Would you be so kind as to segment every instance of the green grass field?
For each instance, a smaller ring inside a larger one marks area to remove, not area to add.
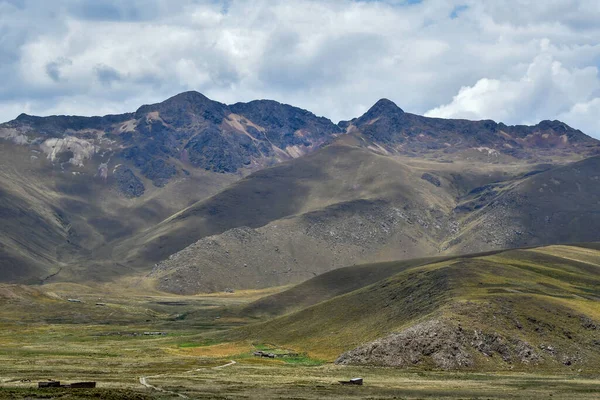
[[[0,399],[52,398],[65,399],[93,398],[158,399],[182,398],[239,399],[312,399],[329,398],[414,399],[429,398],[454,399],[569,398],[596,399],[600,397],[600,368],[594,366],[599,352],[585,343],[600,339],[600,331],[579,328],[581,314],[599,321],[597,260],[598,251],[591,248],[555,246],[548,248],[492,254],[454,260],[438,260],[433,264],[374,265],[381,270],[367,274],[364,266],[336,273],[355,277],[376,276],[379,281],[364,279],[364,288],[346,281],[331,297],[315,291],[315,305],[310,304],[311,286],[324,287],[318,277],[300,287],[192,296],[167,295],[131,285],[90,287],[72,284],[53,284],[40,287],[0,285]],[[497,329],[507,336],[517,330],[509,323],[516,318],[524,323],[520,333],[536,346],[549,341],[570,350],[574,348],[588,361],[568,366],[549,361],[534,368],[514,364],[511,369],[495,358],[476,358],[488,365],[461,371],[446,371],[417,366],[403,369],[366,366],[344,366],[331,363],[342,352],[431,315],[446,315],[483,329],[495,318]],[[37,382],[51,379],[64,382],[97,381],[97,389],[37,389]],[[291,312],[275,319],[249,312],[261,303],[271,305],[273,297],[285,303],[268,309],[268,314]],[[251,355],[258,350],[280,354],[297,353],[290,357],[262,358]],[[284,301],[294,302],[298,293],[303,293],[306,309],[298,311]],[[363,376],[365,386],[344,386],[337,381]],[[337,280],[330,275],[321,278],[330,286]],[[362,314],[355,312],[374,307],[379,311]],[[535,328],[540,326],[543,332],[535,336]],[[160,331],[161,335],[147,335],[143,333]],[[566,316],[564,310],[571,310],[573,318]],[[567,337],[564,328],[570,327]]]

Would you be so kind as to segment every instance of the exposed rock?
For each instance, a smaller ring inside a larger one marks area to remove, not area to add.
[[[441,182],[439,178],[434,175],[430,173],[424,173],[421,177],[421,179],[425,180],[437,187],[439,187],[441,186]]]
[[[237,103],[230,106],[230,110],[234,113],[245,117],[251,121],[260,125],[264,130],[259,138],[268,138],[269,142],[280,149],[295,146],[301,146],[307,148],[317,147],[329,141],[333,135],[341,133],[341,129],[326,118],[318,117],[309,111],[270,100],[258,100],[247,103]]]
[[[125,114],[88,117],[59,115],[45,117],[33,116],[22,113],[15,120],[6,124],[22,127],[26,127],[31,131],[36,131],[48,137],[62,137],[68,129],[72,131],[93,130],[103,131],[110,128],[112,125],[124,122],[132,118],[134,114],[130,113]]]
[[[541,358],[535,352],[533,347],[527,343],[517,339],[507,339],[496,332],[486,333],[481,331],[475,330],[470,345],[486,356],[491,357],[495,354],[500,355],[505,362],[517,361],[523,363],[538,362]]]
[[[175,174],[176,170],[168,158],[176,158],[208,171],[232,173],[242,168],[258,169],[285,160],[307,154],[330,142],[342,130],[326,118],[318,117],[306,110],[268,100],[239,103],[229,106],[209,99],[198,92],[191,91],[179,94],[160,103],[141,106],[135,113],[97,117],[56,116],[39,117],[22,114],[16,119],[0,126],[0,138],[19,144],[39,144],[52,162],[62,163],[69,162],[79,167],[94,154],[105,151],[130,161],[156,186],[163,187]]]
[[[152,180],[154,185],[158,187],[162,187],[166,185],[171,177],[176,174],[176,168],[172,165],[168,163],[161,159],[156,159],[147,163],[142,171],[145,176]]]
[[[217,127],[212,126],[204,130],[189,141],[185,148],[186,157],[193,165],[210,171],[219,172],[234,172],[241,168],[250,164],[253,157],[257,157],[261,155],[259,148],[265,150],[267,156],[272,155],[272,151],[268,148],[259,147],[251,138],[245,135],[223,135]]]
[[[113,175],[115,179],[118,190],[126,196],[131,198],[143,196],[145,189],[143,184],[139,178],[135,176],[132,170],[124,166],[118,166],[114,171]]]
[[[84,160],[88,159],[96,152],[96,147],[88,141],[74,137],[66,136],[60,139],[56,138],[47,139],[40,146],[41,150],[46,153],[49,160],[61,163],[69,162],[76,166],[84,166]]]
[[[461,328],[452,326],[445,322],[438,320],[431,320],[411,327],[403,331],[375,341],[343,354],[336,360],[336,364],[355,365],[368,365],[402,367],[407,367],[429,361],[439,368],[448,369],[455,369],[463,367],[469,367],[473,365],[473,359],[465,345],[465,336]]]
[[[367,365],[401,367],[407,367],[419,364],[430,363],[440,369],[456,369],[472,367],[475,363],[473,351],[477,351],[484,356],[491,357],[498,355],[506,362],[536,363],[541,359],[532,346],[527,343],[515,338],[508,339],[495,332],[484,332],[476,330],[472,332],[465,331],[462,327],[443,320],[429,320],[406,329],[402,332],[393,334],[362,346],[343,354],[336,360],[336,364],[353,365]]]

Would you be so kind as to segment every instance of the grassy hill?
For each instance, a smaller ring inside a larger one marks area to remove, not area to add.
[[[517,368],[513,371],[444,371],[426,370],[419,362],[415,368],[407,369],[332,364],[303,355],[274,359],[253,357],[252,352],[260,349],[285,353],[293,351],[262,342],[219,342],[210,337],[225,330],[251,322],[251,318],[243,318],[227,315],[225,311],[237,309],[267,292],[225,293],[196,296],[167,295],[146,290],[138,285],[125,289],[112,284],[89,286],[70,283],[53,283],[41,287],[0,284],[0,318],[3,328],[0,332],[0,374],[2,381],[0,399],[23,399],[57,397],[68,398],[101,398],[160,399],[181,397],[198,398],[230,397],[272,399],[288,398],[377,399],[415,398],[456,399],[475,398],[498,399],[596,398],[600,387],[597,370],[583,365],[561,366],[556,370],[549,371],[532,368],[525,372]],[[97,381],[97,389],[37,389],[37,382],[54,379],[66,382]],[[365,386],[343,386],[337,382],[357,376],[364,377]],[[147,383],[160,389],[153,390],[140,385],[140,377],[145,377]],[[76,299],[82,302],[71,302],[66,299]],[[144,334],[158,331],[160,335]]]
[[[537,368],[541,369],[596,368],[600,359],[600,308],[596,307],[600,296],[600,251],[589,247],[568,246],[545,247],[439,260],[426,265],[397,263],[398,273],[373,283],[369,280],[364,281],[365,286],[260,324],[246,327],[232,333],[231,339],[267,343],[309,352],[313,356],[334,360],[345,364],[390,365],[402,367],[415,366],[440,368],[511,369]],[[309,292],[301,287],[258,301],[267,305],[279,300],[278,310],[293,310],[296,299],[293,292]],[[331,274],[302,284],[313,287],[331,285]],[[358,274],[356,269],[341,269],[338,278],[342,283],[345,273],[359,277],[364,276],[364,271]],[[393,266],[374,264],[360,269],[389,270]],[[315,300],[326,299],[317,290]],[[349,284],[341,283],[341,293]]]
[[[273,295],[264,297],[246,306],[242,311],[243,315],[274,317],[301,310],[313,305],[353,291],[382,280],[405,270],[430,263],[436,260],[443,260],[443,257],[432,258],[414,259],[403,261],[351,266],[333,270],[308,280],[289,289]]]
[[[213,197],[198,203],[129,240],[121,242],[115,250],[116,258],[129,261],[133,265],[159,263],[152,275],[162,289],[178,293],[192,293],[223,290],[227,288],[260,288],[299,282],[333,269],[365,262],[415,258],[442,253],[441,243],[458,230],[453,211],[459,198],[477,187],[493,181],[509,180],[527,173],[535,166],[519,164],[508,166],[481,164],[467,171],[464,164],[393,158],[376,154],[367,149],[342,143],[336,143],[305,157],[254,173]],[[426,174],[436,176],[439,186],[422,177]]]

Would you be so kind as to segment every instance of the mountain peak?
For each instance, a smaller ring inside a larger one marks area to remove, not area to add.
[[[188,91],[180,93],[164,101],[164,102],[175,101],[183,101],[200,102],[213,101],[201,93],[197,91],[191,90],[193,91]]]
[[[155,105],[155,106],[159,105],[165,107],[165,106],[170,107],[169,106],[198,108],[199,107],[203,108],[208,107],[216,107],[223,108],[227,106],[217,101],[212,100],[203,94],[197,91],[186,91],[173,96]]]
[[[19,114],[16,118],[16,120],[22,120],[30,118],[31,116],[25,113],[23,113]]]
[[[405,112],[401,108],[397,106],[394,102],[386,98],[383,98],[379,100],[369,109],[368,114],[372,114],[376,113],[378,114],[388,112]]]
[[[572,131],[576,130],[563,122],[558,120],[541,120],[537,125],[539,128],[544,129],[551,129],[558,132],[565,131]]]
[[[136,118],[140,118],[151,112],[158,111],[163,119],[168,120],[177,126],[181,126],[190,120],[192,115],[200,116],[217,124],[221,122],[224,115],[225,115],[227,106],[219,102],[210,99],[204,95],[196,91],[188,91],[177,94],[159,103],[141,106],[136,112]]]
[[[368,111],[358,118],[352,121],[358,126],[366,123],[368,124],[375,120],[379,119],[384,116],[384,119],[402,117],[405,112],[392,101],[386,98],[382,98],[375,103]]]

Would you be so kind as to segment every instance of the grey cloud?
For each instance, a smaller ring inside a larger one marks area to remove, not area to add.
[[[25,8],[26,4],[26,0],[4,0],[5,3],[14,7],[22,9]]]
[[[455,6],[450,15],[450,18],[453,19],[458,18],[460,14],[464,11],[468,9],[468,6],[466,5],[457,5],[459,6]]]
[[[45,67],[46,74],[55,82],[59,82],[61,79],[61,69],[66,66],[72,65],[72,61],[65,58],[61,58],[54,61],[47,63]]]
[[[498,22],[515,26],[525,27],[541,23],[550,24],[563,25],[575,31],[580,31],[597,30],[600,16],[600,3],[595,0],[554,0],[521,2],[517,2],[521,7],[515,13],[515,3],[510,1],[504,2],[499,1],[481,2],[470,1],[476,5],[484,7],[488,12],[492,19]]]
[[[51,62],[51,63],[46,64],[46,72],[49,77],[57,83],[60,79],[60,66],[59,64],[55,62]]]
[[[122,79],[118,71],[110,66],[100,64],[95,67],[96,77],[102,84],[109,85],[114,81],[118,81]]]

